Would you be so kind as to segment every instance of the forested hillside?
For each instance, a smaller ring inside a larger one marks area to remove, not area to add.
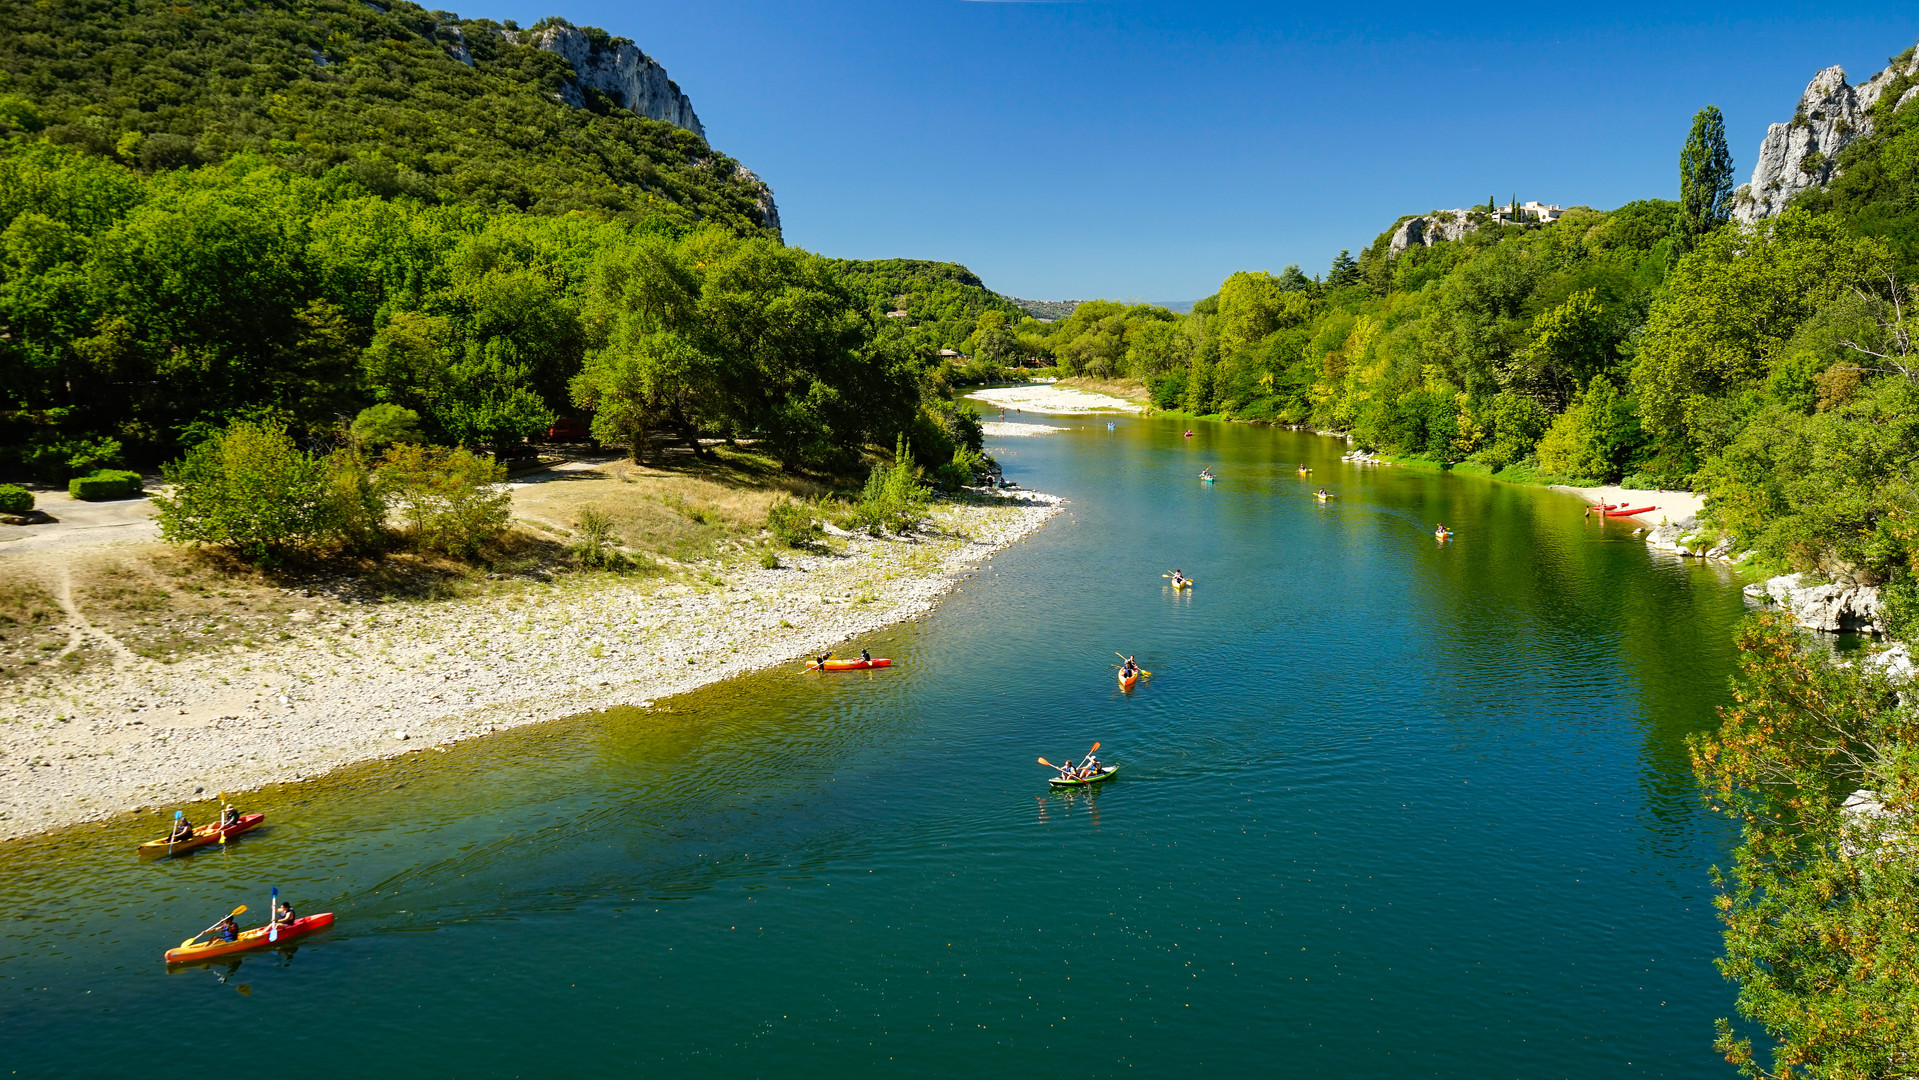
[[[1354,259],[1342,256],[1320,280],[1299,273],[1236,273],[1187,317],[1151,307],[1089,302],[1055,325],[1026,320],[1014,328],[1024,351],[1053,357],[1062,372],[1141,378],[1161,408],[1347,431],[1366,447],[1511,477],[1703,490],[1715,520],[1768,565],[1891,583],[1894,600],[1913,590],[1915,452],[1919,450],[1919,394],[1910,373],[1904,252],[1919,175],[1903,166],[1919,115],[1919,100],[1849,152],[1860,168],[1783,215],[1747,228],[1725,222],[1726,176],[1702,223],[1677,203],[1649,199],[1606,212],[1577,208],[1546,224],[1489,224],[1460,239],[1390,254],[1386,232]]]
[[[357,0],[161,3],[156,0],[0,0],[0,134],[33,135],[151,173],[210,162],[248,151],[306,177],[341,169],[370,194],[552,214],[580,210],[639,218],[658,215],[680,224],[712,220],[742,233],[761,228],[761,186],[691,132],[590,99],[588,110],[564,105],[556,96],[573,70],[558,55],[508,40],[513,26],[463,18],[404,2],[381,6]]]
[[[982,311],[1014,312],[961,267],[943,263],[830,261],[784,246],[762,220],[763,185],[689,131],[588,98],[585,110],[559,100],[568,62],[510,39],[511,27],[421,9],[354,2],[166,5],[0,1],[9,24],[0,46],[0,468],[55,481],[111,464],[155,465],[239,418],[285,422],[303,439],[323,440],[373,404],[399,405],[419,414],[422,436],[443,443],[495,448],[543,431],[559,415],[591,416],[597,434],[638,454],[662,438],[752,434],[790,466],[840,467],[905,433],[930,466],[955,447],[934,351],[967,340]],[[905,302],[917,328],[883,313]]]

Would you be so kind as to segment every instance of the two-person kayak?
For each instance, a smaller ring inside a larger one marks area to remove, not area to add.
[[[1049,779],[1049,785],[1062,787],[1088,785],[1102,782],[1111,778],[1117,770],[1118,766],[1114,765],[1102,766],[1096,773],[1088,776],[1068,778],[1064,777],[1054,777]]]
[[[270,926],[262,926],[243,931],[232,941],[217,938],[209,941],[186,944],[165,953],[165,961],[169,964],[188,963],[261,948],[276,947],[281,943],[322,930],[332,925],[335,917],[333,913],[328,912],[297,918],[278,927],[277,940],[269,940]]]
[[[809,660],[806,666],[807,670],[841,671],[881,668],[888,667],[894,662],[888,658],[828,660],[823,663],[817,660]]]
[[[242,815],[237,821],[223,827],[217,823],[212,823],[195,828],[192,838],[174,841],[165,838],[141,843],[136,850],[141,858],[151,858],[175,855],[201,847],[220,842],[223,837],[230,839],[261,825],[265,815],[258,813]]]

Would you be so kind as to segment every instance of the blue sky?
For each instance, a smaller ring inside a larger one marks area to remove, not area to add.
[[[775,190],[788,242],[835,257],[925,257],[965,263],[997,291],[1030,298],[1196,299],[1235,269],[1325,268],[1339,249],[1361,249],[1400,214],[1483,202],[1489,195],[1609,208],[1634,198],[1675,196],[1678,151],[1696,109],[1715,103],[1725,112],[1736,172],[1744,182],[1767,123],[1789,120],[1799,93],[1818,69],[1838,62],[1857,84],[1919,37],[1919,15],[1891,4],[1550,6],[1040,3],[916,0],[887,3],[616,2],[612,0],[486,0],[459,12],[528,24],[549,13],[631,38],[663,64],[692,99],[714,145],[758,172]]]

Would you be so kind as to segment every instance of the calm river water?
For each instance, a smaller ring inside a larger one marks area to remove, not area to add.
[[[900,667],[824,678],[790,669],[741,678],[641,711],[592,714],[259,794],[270,826],[226,849],[140,866],[130,848],[153,824],[81,828],[0,848],[0,1070],[22,1076],[856,1076],[933,1075],[1484,1077],[1728,1076],[1708,1044],[1733,992],[1718,976],[1708,865],[1723,859],[1730,833],[1697,800],[1682,745],[1724,699],[1740,592],[1716,569],[1657,558],[1619,526],[1587,523],[1572,498],[1469,478],[1340,464],[1337,441],[1271,429],[1155,420],[1053,419],[1068,432],[993,441],[1009,476],[1072,501],[1043,532],[995,558],[928,617],[861,642]],[[261,914],[274,884],[304,912],[337,911],[337,927],[290,952],[169,974],[159,954],[241,901]],[[1055,794],[1034,758],[1081,755],[1095,739],[1122,773],[1102,790]],[[1128,697],[1117,692],[1114,649],[1135,652],[1154,675]],[[1175,596],[1160,574],[1177,565],[1199,585]],[[1459,535],[1436,545],[1436,520]]]

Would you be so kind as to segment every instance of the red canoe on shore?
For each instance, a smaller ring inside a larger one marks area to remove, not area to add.
[[[1635,515],[1658,509],[1657,506],[1650,505],[1632,509],[1602,509],[1602,514],[1607,517],[1623,517]]]

